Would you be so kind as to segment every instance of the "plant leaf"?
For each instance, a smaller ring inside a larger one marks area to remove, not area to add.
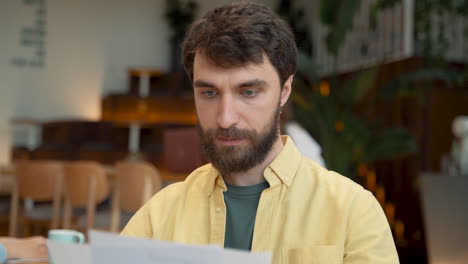
[[[336,7],[342,3],[339,2],[343,2],[340,0],[321,0],[320,3],[320,21],[326,25],[333,25],[336,19],[336,15],[337,15],[336,11]]]
[[[372,87],[375,80],[377,76],[378,71],[378,67],[373,67],[369,69],[361,71],[355,74],[350,80],[345,83],[341,91],[338,93],[339,101],[349,108],[354,105],[360,102],[364,96],[368,93],[369,89]]]
[[[392,98],[399,95],[414,95],[419,87],[413,84],[416,82],[421,81],[429,81],[439,80],[444,82],[447,84],[456,84],[463,81],[464,77],[463,74],[449,68],[424,68],[426,69],[421,69],[405,74],[399,76],[393,79],[384,85],[382,89],[381,95],[385,98]],[[424,86],[429,88],[431,86]]]
[[[397,156],[409,154],[413,153],[417,150],[417,146],[414,139],[405,129],[398,127],[394,127],[392,128],[388,128],[381,134],[374,139],[367,147],[364,162],[369,163],[378,160],[393,158]]]
[[[336,12],[336,17],[333,22],[330,26],[329,30],[330,30],[326,37],[327,47],[330,53],[336,56],[338,53],[338,51],[345,39],[346,34],[353,25],[353,19],[355,14],[359,8],[361,1],[355,0],[342,0],[339,5],[335,5],[332,12]],[[321,1],[322,4],[329,1]],[[326,22],[322,20],[322,22],[326,24]]]

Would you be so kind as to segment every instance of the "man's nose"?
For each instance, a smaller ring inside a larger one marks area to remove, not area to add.
[[[238,110],[234,99],[228,95],[224,95],[219,104],[218,108],[217,121],[218,125],[222,128],[228,128],[237,124],[239,120]]]

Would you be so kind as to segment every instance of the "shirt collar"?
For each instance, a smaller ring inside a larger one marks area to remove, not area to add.
[[[206,183],[206,189],[207,193],[209,196],[211,195],[213,191],[215,186],[224,190],[225,191],[227,190],[227,186],[226,186],[222,177],[217,169],[210,164],[211,169],[208,172],[208,180]]]
[[[301,153],[299,152],[291,138],[288,136],[281,136],[284,145],[282,150],[268,167],[264,170],[264,175],[271,188],[281,183],[285,184],[288,188],[292,183],[293,181],[302,159]],[[215,186],[219,187],[225,191],[227,188],[223,179],[217,169],[210,165],[210,169],[208,171],[208,179],[206,183],[206,190],[208,195],[211,195]]]
[[[266,179],[272,187],[280,183],[285,184],[288,188],[292,184],[299,166],[302,159],[302,155],[296,147],[292,139],[288,136],[281,136],[284,146],[282,150],[269,166],[265,169],[264,175]]]

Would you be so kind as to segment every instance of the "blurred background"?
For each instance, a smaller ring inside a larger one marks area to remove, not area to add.
[[[68,0],[2,0],[0,4],[0,168],[0,235],[28,236],[36,233],[45,234],[50,227],[70,227],[83,230],[92,227],[117,231],[143,202],[162,187],[185,178],[190,171],[205,162],[198,146],[195,112],[191,87],[181,64],[181,41],[189,24],[211,8],[232,1],[196,0],[187,1],[139,0],[72,1]],[[261,2],[279,13],[292,26],[300,52],[298,58],[299,67],[290,104],[289,121],[293,120],[317,142],[326,167],[349,177],[374,193],[387,215],[402,263],[427,263],[452,254],[442,247],[455,243],[457,252],[466,256],[468,249],[466,219],[467,209],[462,206],[468,199],[457,187],[464,186],[468,173],[468,17],[468,0],[265,0]],[[131,205],[123,205],[121,201],[140,195],[142,189],[144,194]],[[88,174],[84,183],[74,180],[74,174]],[[82,185],[81,198],[72,190]],[[149,175],[138,183],[136,175]],[[44,175],[47,180],[40,180],[33,173]],[[454,228],[454,237],[447,226]],[[124,193],[133,187],[133,193]],[[50,186],[64,185],[58,189]]]

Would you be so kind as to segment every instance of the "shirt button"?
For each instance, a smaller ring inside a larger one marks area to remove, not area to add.
[[[219,212],[222,210],[220,208],[216,208],[216,212],[220,213]]]
[[[289,178],[287,177],[286,176],[285,181],[289,181]]]

